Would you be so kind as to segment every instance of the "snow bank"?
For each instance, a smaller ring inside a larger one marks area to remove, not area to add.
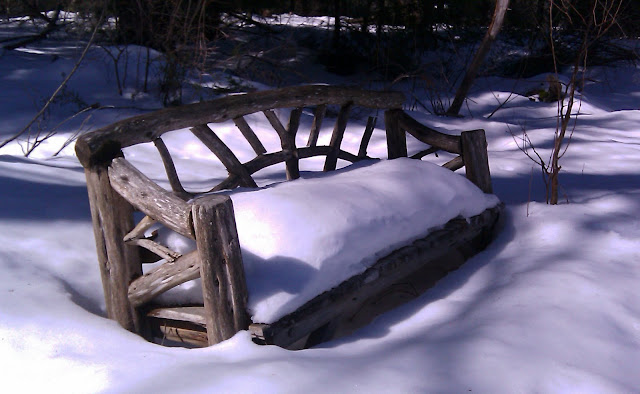
[[[107,320],[83,172],[69,148],[59,158],[38,160],[23,158],[20,145],[14,144],[0,151],[0,387],[4,392],[57,393],[116,392],[366,393],[403,392],[448,393],[632,393],[640,388],[640,263],[640,153],[639,68],[632,64],[597,70],[603,77],[588,78],[583,93],[588,111],[580,115],[570,148],[563,158],[560,182],[571,204],[554,207],[539,203],[545,192],[538,168],[524,156],[507,130],[519,133],[524,128],[543,149],[552,145],[556,103],[535,103],[520,99],[510,101],[489,119],[485,118],[505,99],[516,82],[502,79],[479,79],[468,103],[473,116],[451,119],[424,114],[420,119],[433,128],[454,131],[482,128],[487,132],[493,184],[496,194],[506,203],[504,226],[494,242],[417,299],[385,314],[356,333],[314,349],[292,352],[272,346],[255,346],[246,330],[215,346],[202,349],[167,348],[153,344]],[[7,51],[0,58],[0,136],[8,137],[25,125],[37,110],[32,102],[49,94],[76,59]],[[113,66],[99,62],[105,56],[88,56],[90,63],[71,80],[86,101],[112,105],[131,105],[114,93],[113,80],[103,74]],[[197,186],[203,178],[225,179],[225,168],[205,170],[199,163],[183,176]],[[93,119],[97,125],[105,125],[136,111],[118,110],[97,112]],[[346,130],[343,146],[356,151],[364,125]],[[372,156],[384,157],[384,131],[375,130],[369,151]],[[258,135],[273,130],[266,120],[248,119]],[[50,139],[35,154],[44,159],[60,147]],[[39,48],[51,54],[61,48],[60,42],[44,42]],[[135,160],[137,165],[159,161],[144,151]],[[191,164],[195,161],[190,145],[180,145]],[[74,128],[63,129],[65,139]],[[419,148],[409,139],[408,149]],[[332,125],[325,120],[329,136]]]
[[[271,323],[292,312],[319,294],[364,271],[379,258],[399,246],[426,235],[430,229],[437,227],[458,216],[471,217],[499,203],[497,196],[485,194],[464,177],[432,163],[404,158],[393,160],[360,162],[332,173],[306,174],[306,178],[277,184],[257,190],[243,190],[229,193],[233,201],[249,292],[249,307],[254,322]],[[159,240],[183,252],[193,248],[193,243],[165,228],[160,234]],[[171,302],[201,301],[198,287],[187,285],[189,295],[174,293],[163,300]]]

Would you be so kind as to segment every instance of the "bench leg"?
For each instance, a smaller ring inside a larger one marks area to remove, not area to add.
[[[198,251],[201,261],[200,265],[204,305],[206,317],[208,341],[209,345],[218,343],[231,337],[241,330],[247,329],[249,322],[247,311],[247,288],[237,232],[232,202],[228,196],[215,195],[205,197],[196,201],[192,208],[194,226]]]
[[[143,324],[140,314],[129,302],[128,293],[129,284],[142,274],[142,267],[137,247],[124,245],[123,236],[133,228],[133,207],[111,187],[106,166],[95,166],[85,170],[95,239],[108,317],[116,321],[127,330],[145,335]]]

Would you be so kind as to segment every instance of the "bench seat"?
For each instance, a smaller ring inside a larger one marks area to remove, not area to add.
[[[493,195],[484,193],[462,176],[429,162],[403,158],[392,160],[366,160],[329,173],[303,173],[301,179],[280,183],[256,190],[238,189],[228,193],[232,198],[248,289],[248,309],[253,322],[270,324],[291,313],[318,295],[363,272],[380,258],[395,249],[408,244],[457,217],[469,218],[497,205],[500,201]],[[160,303],[174,305],[202,303],[202,292],[198,285],[188,283],[170,290],[161,296]],[[195,248],[196,243],[166,228],[162,228],[156,241],[184,254]]]

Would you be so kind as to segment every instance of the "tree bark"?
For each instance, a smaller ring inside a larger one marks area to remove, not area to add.
[[[457,116],[467,95],[470,88],[475,80],[477,73],[485,58],[493,42],[497,36],[503,24],[505,14],[509,4],[509,0],[497,0],[491,23],[468,69],[462,82],[458,88],[455,98],[446,113],[447,116]]]

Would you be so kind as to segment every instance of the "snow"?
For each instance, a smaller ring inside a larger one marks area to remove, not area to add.
[[[555,104],[532,102],[519,95],[488,119],[500,100],[506,99],[515,81],[494,78],[480,79],[462,119],[448,119],[412,112],[430,127],[452,132],[483,127],[487,133],[494,192],[508,206],[498,236],[488,248],[420,297],[384,315],[352,335],[307,350],[293,351],[253,344],[245,331],[216,346],[202,349],[167,348],[147,342],[106,318],[83,172],[69,147],[57,157],[50,158],[79,123],[69,123],[60,129],[59,138],[46,141],[29,159],[22,157],[18,142],[0,150],[0,387],[7,392],[311,392],[544,392],[615,393],[639,391],[640,378],[640,126],[638,67],[626,63],[611,68],[595,68],[582,94],[583,103],[572,144],[562,160],[561,191],[569,202],[555,207],[542,204],[544,190],[537,167],[522,154],[508,131],[525,129],[546,155],[554,127]],[[0,138],[4,139],[19,130],[37,110],[37,102],[73,64],[73,51],[60,51],[52,62],[58,43],[50,48],[43,44],[28,52],[4,51],[0,56]],[[82,97],[100,97],[101,104],[124,106],[129,100],[118,96],[102,73],[110,69],[98,53],[72,81]],[[141,111],[122,109],[99,111],[91,120],[92,128]],[[222,168],[190,173],[193,186],[224,177]],[[148,171],[154,158],[142,149],[127,156]],[[370,154],[382,156],[382,134],[375,131]],[[347,129],[346,145],[354,142],[364,125]],[[187,173],[205,159],[196,154],[194,167],[178,162]],[[53,125],[67,116],[51,111]],[[264,182],[277,178],[276,173],[266,173]],[[518,85],[535,84],[544,75]],[[149,95],[143,104],[157,105]]]
[[[500,201],[493,195],[486,195],[464,177],[431,163],[404,158],[393,160],[360,162],[332,173],[308,174],[306,179],[280,183],[257,190],[245,190],[231,193],[249,292],[248,306],[254,322],[271,323],[292,312],[314,297],[355,275],[363,272],[378,259],[396,248],[424,236],[431,230],[458,216],[468,218],[497,205]],[[181,253],[194,249],[193,242],[165,228],[159,234],[157,241]],[[191,294],[167,293],[163,300],[169,303],[202,302],[202,293],[198,287],[188,284],[185,290]]]

